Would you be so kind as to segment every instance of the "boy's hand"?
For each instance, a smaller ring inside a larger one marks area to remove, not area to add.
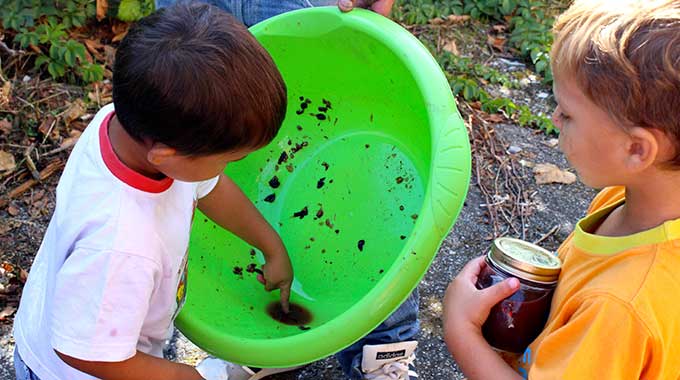
[[[516,292],[519,288],[519,281],[515,278],[511,278],[488,288],[480,290],[476,288],[476,283],[481,270],[487,265],[483,256],[475,259],[466,264],[459,274],[449,285],[445,295],[444,304],[444,325],[446,329],[456,335],[462,332],[470,332],[481,333],[481,327],[488,317],[491,308],[499,302]]]
[[[370,9],[377,13],[382,15],[388,17],[394,2],[394,0],[339,0],[338,5],[339,9],[344,12],[348,12],[357,7],[362,8]]]
[[[245,367],[229,362],[213,357],[208,357],[203,360],[196,366],[196,370],[204,380],[220,380],[241,379],[250,379],[254,372]]]
[[[285,247],[278,234],[271,226],[253,204],[233,181],[225,175],[221,174],[218,182],[214,189],[206,196],[200,199],[198,205],[200,210],[219,225],[235,234],[253,246],[261,250],[264,254],[266,263],[263,267],[263,276],[258,276],[258,280],[263,283],[268,291],[276,289],[281,289],[281,301],[283,310],[288,312],[289,308],[288,302],[290,295],[290,290],[293,278],[293,269]]]
[[[282,308],[285,313],[289,313],[289,304],[290,292],[293,279],[293,269],[287,253],[284,248],[281,253],[269,256],[266,257],[266,262],[263,266],[263,275],[258,275],[258,280],[265,285],[265,290],[270,291],[276,289],[280,289],[280,296]]]
[[[202,377],[206,380],[229,380],[228,363],[216,358],[212,357],[208,357],[200,362],[196,367],[196,369]]]

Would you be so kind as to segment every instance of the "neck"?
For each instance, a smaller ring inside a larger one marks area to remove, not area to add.
[[[621,211],[621,227],[630,234],[650,229],[658,226],[667,221],[680,218],[680,193],[678,189],[680,185],[680,172],[658,172],[656,178],[643,181],[626,187],[626,202]]]
[[[157,170],[154,166],[150,164],[146,158],[149,150],[148,146],[142,142],[140,142],[127,133],[115,115],[114,114],[109,123],[108,132],[112,147],[117,156],[125,166],[147,177],[155,179],[161,179],[165,177],[162,173]]]

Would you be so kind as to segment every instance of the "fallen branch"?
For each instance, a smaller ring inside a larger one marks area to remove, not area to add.
[[[538,239],[532,243],[537,245],[541,243],[554,234],[558,231],[560,226],[559,225],[555,225],[552,229]]]
[[[5,53],[13,57],[14,56],[18,54],[18,52],[17,51],[10,48],[2,41],[0,41],[0,50]]]
[[[30,172],[35,180],[40,180],[40,175],[34,162],[30,156],[32,152],[35,147],[35,144],[31,144],[26,150],[24,154],[26,164],[29,169]]]
[[[65,164],[63,160],[54,160],[47,165],[39,174],[39,180],[31,179],[18,186],[12,190],[7,194],[6,198],[0,200],[0,208],[4,208],[8,204],[10,200],[22,194],[40,182],[45,180],[55,173],[62,169]]]
[[[73,139],[66,141],[58,148],[49,151],[41,155],[44,157],[53,155],[62,152],[71,148],[77,143],[78,139],[74,138]]]

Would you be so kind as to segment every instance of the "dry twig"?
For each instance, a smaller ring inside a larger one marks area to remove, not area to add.
[[[56,159],[48,164],[39,174],[39,180],[31,179],[27,181],[10,191],[7,195],[5,199],[0,199],[0,208],[5,207],[11,199],[16,197],[22,194],[41,181],[45,180],[55,173],[62,169],[64,165],[64,161],[60,159]]]

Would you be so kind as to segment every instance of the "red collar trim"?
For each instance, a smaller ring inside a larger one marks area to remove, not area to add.
[[[145,176],[127,167],[118,157],[112,147],[108,132],[109,123],[115,112],[110,112],[104,119],[99,129],[99,136],[100,148],[103,160],[110,172],[117,178],[128,185],[134,188],[145,192],[154,193],[160,193],[168,189],[173,184],[173,179],[169,177],[160,180],[156,180]]]

